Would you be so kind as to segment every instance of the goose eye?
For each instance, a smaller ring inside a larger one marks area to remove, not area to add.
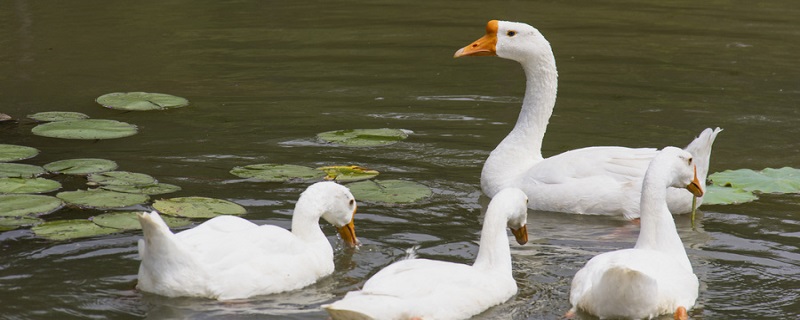
[[[692,160],[694,159],[690,158],[688,160],[688,164],[691,165],[692,164]]]
[[[355,202],[354,199],[350,199],[349,201],[349,205],[352,206],[353,206]]]
[[[515,36],[517,32],[515,31],[508,31],[507,34],[507,36],[511,37]]]

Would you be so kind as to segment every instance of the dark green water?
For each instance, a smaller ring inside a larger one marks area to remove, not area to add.
[[[274,318],[324,319],[319,305],[339,298],[418,243],[422,257],[469,263],[476,253],[482,210],[488,201],[480,192],[479,177],[483,160],[515,122],[525,84],[518,64],[495,58],[452,59],[453,52],[482,35],[486,21],[496,19],[528,22],[540,29],[553,45],[559,69],[559,99],[543,146],[546,155],[590,145],[684,146],[705,127],[723,127],[712,153],[711,172],[743,168],[800,167],[800,5],[788,0],[757,3],[734,1],[569,1],[413,1],[278,2],[258,1],[165,1],[151,4],[129,1],[0,2],[0,112],[19,118],[39,111],[74,111],[139,125],[138,136],[97,142],[53,139],[31,135],[31,122],[0,126],[0,142],[38,147],[43,153],[23,162],[40,165],[67,158],[94,157],[116,160],[122,169],[149,174],[184,189],[173,196],[203,196],[229,199],[247,207],[250,221],[288,226],[292,206],[306,185],[241,182],[227,172],[235,166],[267,162],[306,165],[356,164],[380,170],[384,179],[410,179],[432,187],[436,195],[422,204],[393,207],[363,203],[355,222],[363,246],[357,252],[337,249],[337,272],[309,288],[292,293],[258,297],[236,304],[194,299],[169,299],[135,292],[138,232],[63,242],[39,240],[28,229],[0,233],[0,316],[9,319],[78,318],[219,319]],[[734,206],[703,206],[698,227],[693,230],[687,217],[677,217],[678,228],[701,283],[700,298],[690,314],[695,319],[788,319],[800,316],[800,196],[763,194],[757,202]],[[595,253],[632,246],[639,228],[620,219],[531,212],[529,218],[530,244],[511,247],[520,291],[510,302],[490,310],[478,318],[556,319],[569,309],[568,292],[572,275]],[[360,150],[316,144],[315,133],[331,130],[384,127],[414,130],[409,140],[390,146]],[[121,112],[98,107],[94,98],[115,91],[165,92],[189,98],[191,107],[162,112]],[[90,217],[101,212],[63,209],[47,218]],[[331,227],[324,227],[332,242],[338,244]]]

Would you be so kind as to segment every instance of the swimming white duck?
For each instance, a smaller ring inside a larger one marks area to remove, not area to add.
[[[357,243],[353,221],[357,205],[353,196],[347,188],[334,182],[319,182],[308,187],[301,195],[294,209],[291,231],[272,225],[258,225],[236,216],[218,216],[192,229],[173,234],[156,211],[138,214],[145,237],[139,241],[139,253],[141,260],[137,289],[170,297],[187,296],[226,300],[247,298],[255,295],[270,294],[302,288],[334,272],[333,249],[319,226],[320,217],[334,225],[345,242],[354,247]]]
[[[454,57],[473,56],[496,56],[517,61],[522,65],[527,79],[526,89],[521,112],[514,128],[491,153],[484,165],[481,176],[481,186],[484,193],[491,197],[505,187],[519,187],[530,197],[529,207],[536,210],[588,214],[624,215],[628,219],[638,218],[641,182],[648,164],[658,151],[653,148],[591,147],[573,150],[543,159],[541,149],[545,131],[555,105],[557,90],[557,73],[555,59],[549,43],[536,28],[523,23],[492,20],[487,24],[486,35],[456,52]],[[705,129],[686,149],[693,154],[701,183],[705,186],[712,145],[721,128]],[[686,190],[670,189],[667,200],[671,211],[675,214],[691,212],[693,198]],[[702,198],[697,198],[697,205],[702,204]]]
[[[683,187],[699,198],[704,192],[694,170],[695,166],[690,153],[674,147],[667,147],[657,154],[647,169],[643,184],[641,204],[641,227],[639,236],[634,248],[603,253],[591,258],[573,278],[570,295],[571,309],[568,316],[580,309],[602,318],[619,318],[634,319],[651,318],[664,314],[674,313],[675,319],[687,319],[686,311],[693,306],[698,295],[699,284],[667,206],[667,187]]]
[[[342,300],[323,306],[333,319],[378,319],[383,320],[406,319],[460,319],[467,318],[508,300],[517,292],[517,285],[512,276],[512,265],[508,237],[505,231],[507,225],[521,245],[527,243],[527,197],[520,189],[510,188],[501,191],[492,199],[485,214],[477,256],[473,266],[456,263],[424,259],[409,259],[396,262],[381,270],[367,281],[361,290],[348,292]]]

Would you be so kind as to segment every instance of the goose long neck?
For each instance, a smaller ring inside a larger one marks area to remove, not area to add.
[[[501,212],[494,212],[487,210],[482,229],[478,253],[473,267],[485,270],[490,270],[511,273],[511,258],[508,237],[505,230],[507,221]]]
[[[688,270],[693,270],[682,242],[677,232],[673,217],[668,208],[666,200],[669,183],[667,177],[659,172],[654,173],[649,169],[644,178],[641,199],[641,227],[639,236],[636,243],[635,248],[660,251],[672,255],[685,266]]]
[[[319,209],[301,198],[296,205],[293,214],[291,228],[291,232],[300,239],[307,242],[322,241],[327,241],[327,240],[319,225],[320,214],[319,213]]]

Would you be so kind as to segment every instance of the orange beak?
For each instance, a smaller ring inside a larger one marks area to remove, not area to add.
[[[498,20],[492,20],[487,23],[486,30],[486,35],[475,41],[469,45],[460,49],[454,54],[454,58],[457,58],[465,56],[496,56],[497,33],[498,29]]]
[[[696,165],[694,168],[694,177],[692,181],[689,185],[686,186],[686,189],[690,191],[695,197],[702,197],[704,193],[702,189],[701,185],[697,177],[696,169]]]
[[[352,247],[356,247],[359,243],[356,237],[354,223],[354,219],[351,218],[349,223],[341,227],[337,228],[337,230],[343,240],[348,246]],[[354,216],[356,211],[354,209],[353,216]]]
[[[528,241],[528,236],[527,227],[528,226],[524,225],[517,229],[515,229],[511,228],[512,233],[515,237],[517,241],[520,245],[525,245]]]

